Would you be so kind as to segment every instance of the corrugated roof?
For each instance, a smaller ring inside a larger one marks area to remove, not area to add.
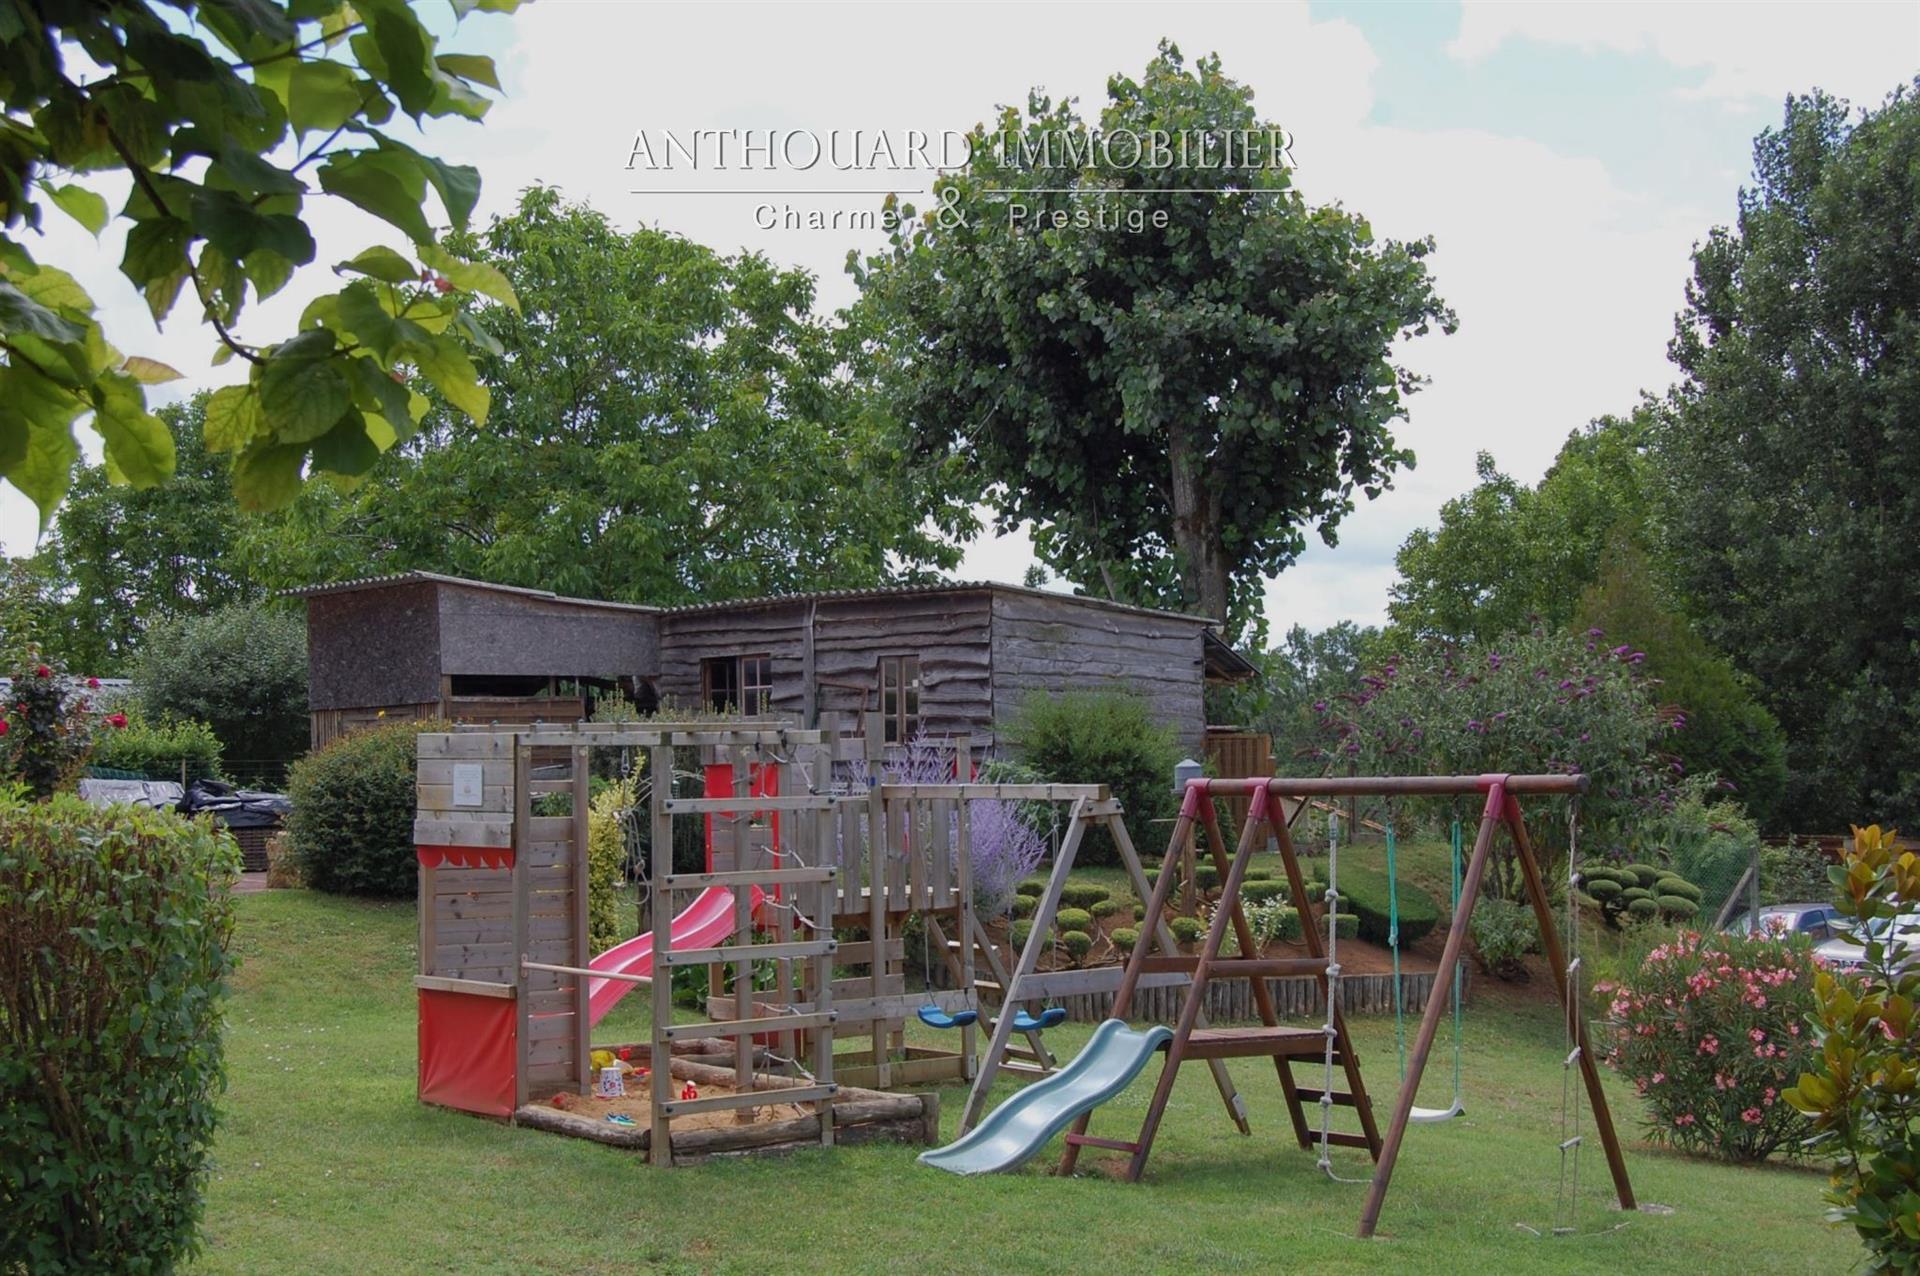
[[[816,591],[679,605],[662,609],[666,615],[716,611],[725,609],[777,605],[795,602],[844,600],[964,592],[1007,592],[1051,600],[1064,601],[1133,614],[1156,616],[1213,626],[1216,622],[1205,616],[1121,603],[1088,595],[1080,595],[992,581],[939,581],[916,584]]]
[[[547,591],[425,571],[410,571],[313,585],[282,591],[284,597],[302,597],[373,589],[414,582],[430,582],[489,590],[572,604],[670,615],[777,605],[796,602],[843,600],[964,592],[999,591],[1052,600],[1068,601],[1103,609],[1182,620],[1213,626],[1214,622],[1205,616],[1115,602],[1111,600],[992,581],[943,581],[888,586],[812,591],[695,603],[662,608],[644,605],[563,596]]]
[[[283,597],[308,597],[327,594],[353,592],[409,583],[430,582],[530,597],[544,601],[573,605],[656,614],[663,609],[645,605],[558,595],[551,591],[503,584],[425,571],[409,571],[312,585],[280,591]]]

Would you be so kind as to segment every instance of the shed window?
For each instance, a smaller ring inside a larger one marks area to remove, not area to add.
[[[887,743],[902,743],[912,740],[920,728],[921,675],[919,658],[915,656],[882,657],[880,667],[881,709],[884,725],[884,738]]]
[[[747,716],[763,716],[771,711],[772,685],[771,658],[765,654],[706,658],[702,663],[703,699],[710,709],[722,712],[738,712]]]

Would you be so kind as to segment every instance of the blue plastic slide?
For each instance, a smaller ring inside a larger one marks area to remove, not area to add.
[[[1116,1018],[1102,1022],[1079,1055],[1058,1072],[1019,1091],[953,1144],[920,1154],[920,1163],[961,1175],[1001,1172],[1021,1165],[1072,1124],[1077,1117],[1123,1092],[1150,1058],[1173,1038],[1172,1030],[1162,1025],[1137,1032]]]

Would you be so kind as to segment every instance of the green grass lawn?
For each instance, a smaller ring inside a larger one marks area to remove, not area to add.
[[[1079,1179],[1055,1180],[1038,1163],[1015,1175],[965,1181],[919,1167],[907,1146],[844,1148],[659,1171],[616,1149],[421,1106],[414,1101],[413,908],[278,891],[239,900],[241,958],[228,1036],[231,1077],[205,1220],[206,1251],[195,1270],[210,1272],[840,1272],[1263,1271],[1366,1272],[1836,1272],[1857,1262],[1858,1247],[1819,1222],[1821,1176],[1805,1169],[1729,1167],[1650,1150],[1637,1140],[1637,1106],[1628,1087],[1611,1085],[1640,1199],[1673,1207],[1670,1215],[1613,1213],[1597,1142],[1584,1162],[1578,1237],[1538,1240],[1519,1225],[1547,1231],[1554,1217],[1561,1076],[1559,1031],[1552,1007],[1488,993],[1467,1017],[1467,1118],[1410,1132],[1376,1242],[1351,1238],[1365,1188],[1327,1182],[1291,1140],[1270,1067],[1237,1060],[1233,1071],[1251,1107],[1254,1137],[1233,1134],[1202,1066],[1184,1071],[1143,1185],[1123,1185],[1097,1172],[1105,1154],[1087,1153]],[[1362,1021],[1356,1028],[1380,1109],[1391,1104],[1394,1071],[1391,1021]],[[1151,1072],[1094,1119],[1094,1133],[1130,1138],[1147,1102]],[[622,1006],[607,1036],[639,1035],[645,1013]],[[1089,1029],[1072,1025],[1051,1035],[1061,1053],[1077,1051]],[[1362,1155],[1336,1150],[1343,1174],[1365,1175]],[[1443,1066],[1423,1092],[1427,1103],[1445,1104]],[[941,1092],[950,1135],[964,1092]]]

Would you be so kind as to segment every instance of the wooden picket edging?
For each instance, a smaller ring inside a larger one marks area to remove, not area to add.
[[[1343,975],[1340,980],[1342,1011],[1358,1014],[1393,1013],[1393,976],[1385,974]],[[1265,982],[1277,1013],[1285,1017],[1311,1017],[1324,1013],[1318,979],[1307,977],[1268,978]],[[1205,1014],[1215,1022],[1247,1022],[1259,1017],[1250,980],[1210,983],[1206,990]],[[1183,985],[1136,989],[1125,1017],[1131,1022],[1166,1023],[1178,1017],[1187,990]],[[1112,996],[1104,992],[1061,997],[1049,1003],[1064,1008],[1071,1022],[1096,1023],[1112,1016]],[[1423,1013],[1437,977],[1432,973],[1403,973],[1401,980],[1403,1011],[1410,1014]],[[1468,1000],[1472,980],[1470,968],[1463,966],[1462,1001]]]

